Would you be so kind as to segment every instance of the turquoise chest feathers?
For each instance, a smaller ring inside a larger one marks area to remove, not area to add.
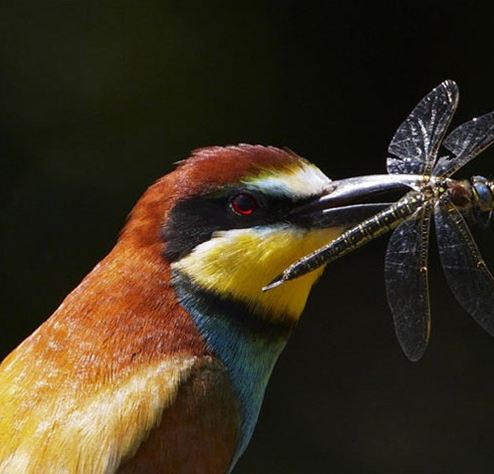
[[[210,348],[223,363],[228,370],[233,388],[238,398],[240,407],[241,423],[237,448],[232,463],[232,467],[247,447],[256,424],[267,384],[276,361],[287,341],[291,328],[279,323],[275,324],[264,320],[250,312],[245,304],[202,290],[196,286],[184,275],[176,272],[173,278],[175,289],[181,303],[193,319]]]

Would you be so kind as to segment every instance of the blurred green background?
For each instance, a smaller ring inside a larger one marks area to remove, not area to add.
[[[146,187],[196,147],[214,144],[257,143],[288,146],[316,163],[332,178],[385,172],[386,147],[397,126],[421,97],[443,79],[452,78],[459,82],[463,96],[455,124],[494,108],[492,12],[479,2],[276,2],[72,1],[3,0],[0,6],[0,356],[6,355],[53,311],[88,271],[110,250],[130,208]],[[458,307],[445,283],[433,251],[431,283],[434,336],[424,359],[415,365],[405,360],[396,341],[384,293],[383,262],[385,238],[333,264],[315,290],[299,327],[276,368],[252,443],[235,473],[491,473],[494,469],[494,342]],[[474,161],[463,174],[493,174],[493,150]],[[493,228],[476,234],[486,257],[494,267]]]

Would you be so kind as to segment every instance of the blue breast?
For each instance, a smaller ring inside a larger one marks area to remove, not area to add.
[[[229,372],[233,388],[239,400],[241,420],[240,432],[236,450],[231,467],[232,468],[245,450],[252,436],[258,417],[268,380],[278,357],[286,344],[290,331],[289,327],[268,322],[250,312],[245,304],[227,299],[200,289],[193,285],[188,278],[176,272],[173,279],[175,289],[181,303],[196,323],[201,334],[217,357],[223,362]]]

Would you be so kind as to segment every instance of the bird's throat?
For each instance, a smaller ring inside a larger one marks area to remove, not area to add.
[[[252,312],[262,314],[264,319],[268,319],[275,323],[284,320],[293,323],[297,322],[305,306],[311,288],[322,273],[323,268],[318,269],[269,292],[263,292],[262,287],[268,283],[290,264],[325,244],[341,233],[341,229],[327,229],[307,230],[280,225],[272,227],[237,229],[218,232],[208,241],[201,244],[186,256],[172,264],[172,269],[186,275],[199,287],[226,298],[244,302]]]

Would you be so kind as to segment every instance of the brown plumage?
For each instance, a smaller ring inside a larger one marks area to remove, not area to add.
[[[195,151],[190,159],[181,162],[175,170],[159,180],[147,190],[135,206],[115,247],[64,301],[51,317],[3,361],[0,371],[0,473],[66,472],[70,473],[113,472],[221,473],[229,470],[240,435],[240,405],[225,364],[205,341],[204,336],[179,300],[172,282],[170,264],[165,255],[167,244],[163,229],[176,203],[190,196],[199,196],[220,190],[228,183],[239,183],[245,178],[275,171],[279,176],[309,164],[291,152],[269,147],[241,145],[233,147],[213,147]],[[301,283],[304,292],[294,307],[301,308],[315,276],[311,276]],[[277,258],[278,266],[285,265],[292,256]],[[284,236],[285,248],[289,248],[291,240]],[[315,246],[323,237],[317,237],[310,245]],[[295,256],[307,250],[301,245]],[[274,302],[285,300],[280,293]],[[289,298],[300,297],[293,290]],[[277,267],[267,279],[281,269]]]

